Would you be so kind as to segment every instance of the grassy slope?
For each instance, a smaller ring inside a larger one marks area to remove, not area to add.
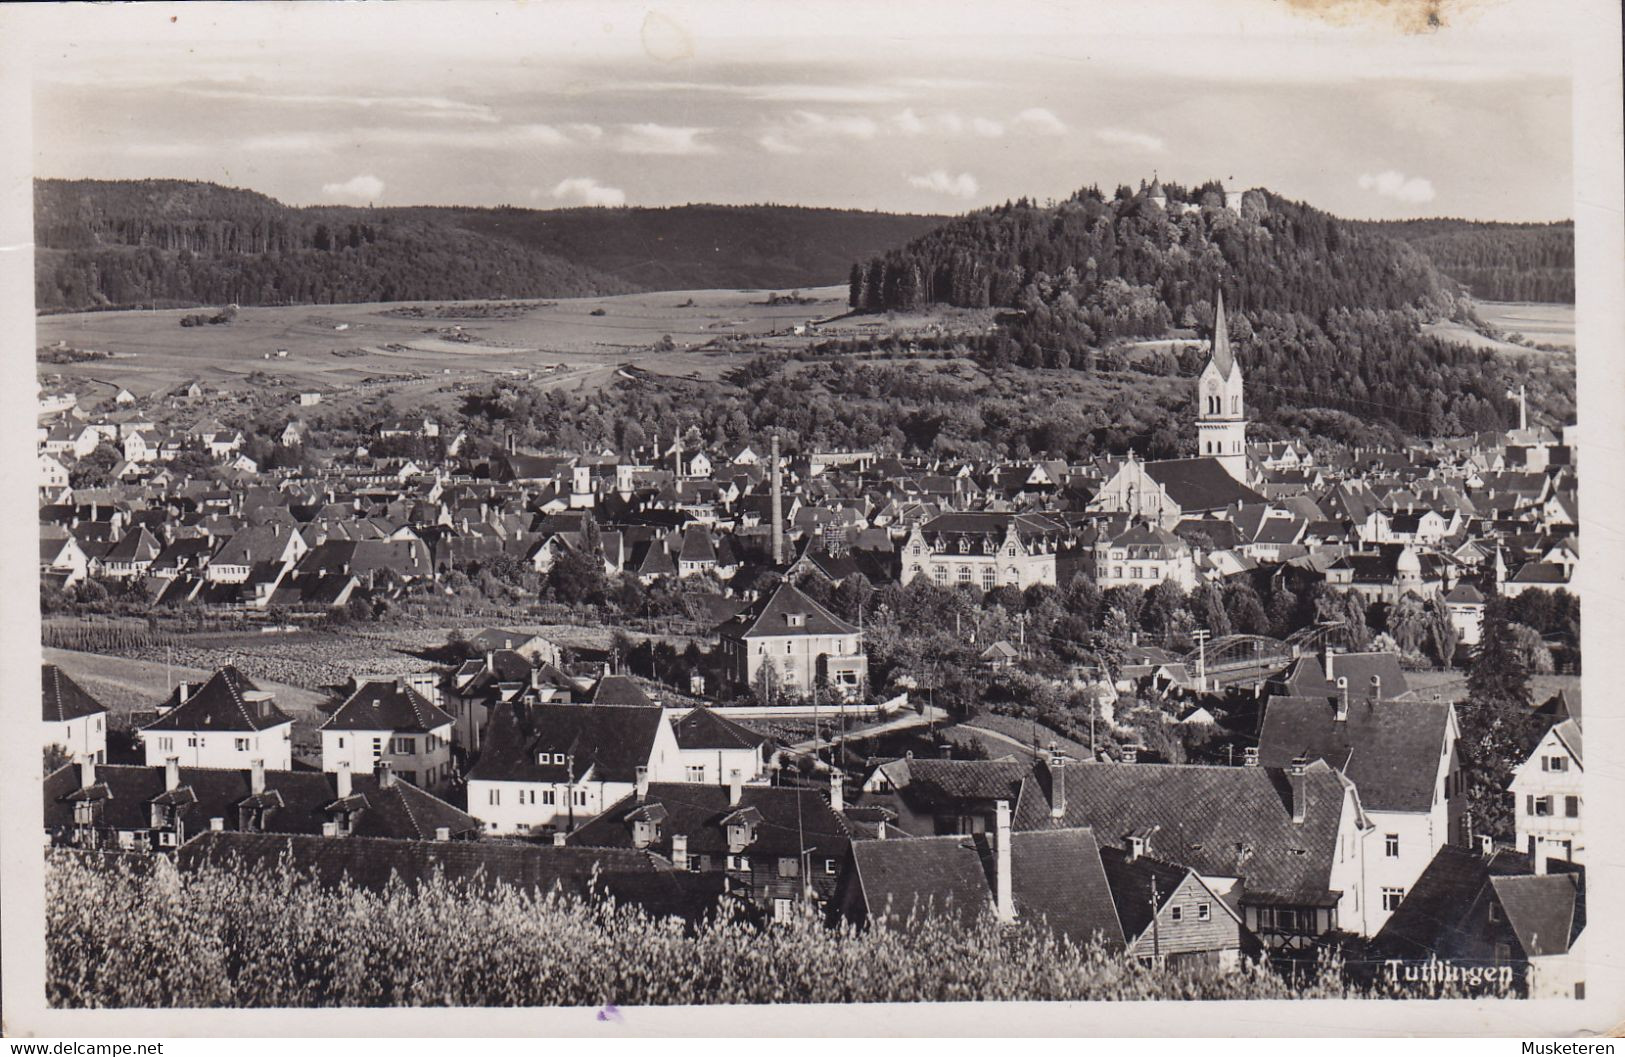
[[[162,701],[173,687],[170,681],[206,679],[212,673],[204,669],[176,666],[168,670],[162,661],[147,661],[75,651],[47,648],[43,650],[44,663],[57,665],[92,696],[116,713],[125,713],[134,709],[151,708]],[[313,718],[327,695],[283,684],[256,680],[256,685],[275,694],[276,705],[297,718]]]

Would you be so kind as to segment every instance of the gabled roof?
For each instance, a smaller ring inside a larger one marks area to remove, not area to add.
[[[219,670],[200,687],[194,688],[184,701],[180,701],[181,687],[172,693],[165,704],[166,711],[154,722],[144,727],[143,731],[261,731],[292,722],[292,718],[284,713],[269,699],[249,700],[246,695],[262,693],[257,686],[232,665]]]
[[[1264,497],[1238,482],[1216,459],[1200,457],[1144,462],[1145,473],[1162,487],[1172,501],[1186,514],[1219,510],[1237,503],[1248,504],[1264,502]]]
[[[1222,291],[1218,294],[1215,314],[1214,333],[1210,361],[1216,368],[1221,378],[1229,379],[1235,367],[1234,357],[1231,348],[1224,308]]]
[[[1525,955],[1531,957],[1566,953],[1585,925],[1584,872],[1564,872],[1539,875],[1490,877],[1489,883]]]
[[[1433,805],[1451,706],[1442,702],[1372,700],[1351,692],[1346,720],[1336,721],[1336,694],[1304,697],[1275,696],[1267,701],[1259,741],[1259,763],[1266,767],[1285,767],[1298,756],[1321,759],[1344,773],[1356,785],[1363,807],[1369,811],[1428,812]]]
[[[630,815],[657,805],[665,809],[661,835],[650,847],[670,856],[672,835],[686,836],[690,854],[726,855],[729,851],[727,825],[736,820],[750,822],[755,833],[746,855],[797,858],[808,851],[815,862],[822,859],[844,860],[851,840],[844,820],[832,810],[824,794],[816,789],[780,786],[742,785],[738,805],[730,805],[728,786],[650,782],[644,799],[630,794],[573,832],[568,840],[571,845],[602,847],[630,847],[634,844]]]
[[[1145,855],[1132,858],[1123,850],[1111,847],[1101,849],[1100,856],[1125,941],[1133,945],[1151,926],[1154,918],[1177,892],[1191,871],[1188,867],[1173,864]]]
[[[720,749],[756,749],[772,740],[768,737],[718,715],[708,708],[701,707],[693,709],[672,723],[679,748],[691,750]]]
[[[95,776],[99,788],[106,788],[101,824],[117,829],[137,831],[150,828],[150,803],[165,796],[186,803],[182,819],[188,832],[207,830],[211,818],[221,818],[228,829],[236,830],[241,824],[239,807],[253,797],[250,771],[181,767],[178,790],[190,793],[182,799],[166,793],[164,767],[98,765]],[[353,818],[354,835],[406,839],[434,839],[437,828],[448,828],[453,836],[477,833],[484,828],[478,820],[398,777],[384,789],[375,774],[357,774],[352,779],[352,800],[359,813]],[[333,819],[329,809],[337,800],[337,775],[322,772],[265,770],[265,795],[278,805],[265,815],[266,832],[321,835],[323,824]],[[44,796],[46,829],[64,829],[74,825],[72,796],[80,790],[78,768],[67,765],[46,778]]]
[[[507,702],[493,709],[484,738],[481,757],[468,776],[469,780],[549,782],[577,781],[590,770],[597,781],[634,782],[638,766],[647,766],[664,714],[660,708],[546,703],[530,706]],[[553,755],[564,755],[565,763],[552,763]],[[538,756],[546,752],[549,762],[541,763]]]
[[[108,711],[55,665],[42,665],[42,713],[45,722],[63,722],[103,713]]]
[[[634,706],[651,706],[655,703],[644,691],[635,679],[626,675],[605,675],[599,681],[595,689],[592,701],[593,705]]]
[[[1278,768],[1187,765],[1091,764],[1064,767],[1065,806],[1062,819],[1052,818],[1053,772],[1036,771],[1037,780],[1025,782],[1014,813],[1018,829],[1045,829],[1089,826],[1103,845],[1122,847],[1130,833],[1152,833],[1146,852],[1164,860],[1188,866],[1205,876],[1242,878],[1242,901],[1257,904],[1333,905],[1340,896],[1328,886],[1346,794],[1345,782],[1323,762],[1315,761],[1302,777],[1307,799],[1303,823],[1292,822],[1292,778]]]
[[[438,708],[416,691],[393,680],[368,681],[356,690],[320,727],[324,730],[340,730],[391,731],[401,733],[426,733],[454,723],[453,717]]]
[[[784,581],[764,603],[724,624],[719,630],[723,634],[741,638],[828,635],[857,635],[858,629],[830,612],[791,583]]]
[[[906,790],[909,797],[917,802],[938,805],[959,804],[968,801],[1014,800],[1020,792],[1021,785],[1032,773],[1031,763],[990,760],[938,760],[919,758],[905,758],[885,765],[887,776],[899,790]]]

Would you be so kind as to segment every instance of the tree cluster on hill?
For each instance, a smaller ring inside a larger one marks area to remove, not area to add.
[[[1374,232],[1407,242],[1428,256],[1439,270],[1463,284],[1476,297],[1488,300],[1575,303],[1574,251],[1573,222],[1542,224],[1508,224],[1449,219],[1419,220],[1375,222],[1360,225]]]
[[[36,181],[36,302],[41,311],[231,303],[256,305],[605,295],[652,288],[803,287],[838,282],[852,254],[876,252],[933,228],[942,218],[769,206],[691,206],[668,209],[535,210],[410,207],[289,207],[256,192],[176,180],[110,181]]]

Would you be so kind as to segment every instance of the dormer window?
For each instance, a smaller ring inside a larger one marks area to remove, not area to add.
[[[806,616],[804,613],[786,613],[785,617],[787,625],[791,627],[798,628],[805,626]]]

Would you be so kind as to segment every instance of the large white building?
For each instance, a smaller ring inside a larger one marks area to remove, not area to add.
[[[147,766],[163,766],[170,758],[178,758],[181,766],[249,770],[259,761],[269,770],[289,770],[292,766],[291,734],[293,720],[274,705],[273,695],[258,688],[233,666],[226,666],[202,684],[181,683],[161,707],[159,717],[139,731]]]
[[[1024,589],[1035,584],[1056,585],[1056,554],[1065,531],[1062,525],[1043,515],[990,512],[959,512],[942,514],[913,529],[901,547],[901,583],[923,577],[942,587],[969,585],[986,592],[1005,585]]]
[[[55,665],[42,665],[42,698],[45,746],[58,746],[71,759],[85,757],[96,763],[106,763],[107,725],[107,709],[93,698]]]
[[[453,778],[451,756],[453,717],[437,707],[403,679],[365,680],[321,727],[323,771],[334,772],[347,765],[354,774],[374,772],[380,763],[388,763],[394,775],[423,789],[438,790]]]

